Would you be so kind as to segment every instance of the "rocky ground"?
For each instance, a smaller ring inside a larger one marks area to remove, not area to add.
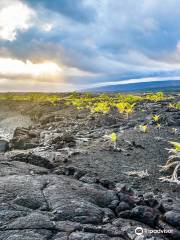
[[[0,197],[0,240],[126,240],[151,240],[180,239],[180,186],[176,183],[162,182],[159,178],[166,175],[160,171],[160,166],[166,163],[168,156],[169,141],[180,141],[180,111],[167,108],[169,102],[179,101],[178,96],[173,100],[166,100],[159,102],[153,102],[145,101],[136,108],[134,113],[127,119],[116,111],[106,114],[92,114],[87,110],[78,110],[71,106],[66,106],[62,101],[54,106],[47,103],[10,102],[4,101],[0,103]],[[113,132],[118,135],[118,148],[114,150],[111,141],[106,137]],[[152,119],[153,114],[160,115],[161,128],[157,129]],[[139,125],[148,123],[148,133],[139,132]],[[140,226],[145,232],[141,235],[137,235],[134,230]]]

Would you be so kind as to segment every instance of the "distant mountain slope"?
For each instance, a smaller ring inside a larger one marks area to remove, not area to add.
[[[180,80],[170,80],[168,81],[163,81],[151,82],[135,83],[125,84],[121,85],[121,84],[105,86],[87,89],[86,90],[86,91],[97,92],[119,92],[123,91],[127,92],[136,91],[166,91],[164,92],[175,91],[180,92]]]

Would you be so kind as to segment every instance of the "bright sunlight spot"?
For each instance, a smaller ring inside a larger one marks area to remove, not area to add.
[[[0,58],[0,70],[2,77],[3,75],[16,76],[20,76],[25,77],[25,76],[34,78],[43,77],[58,77],[62,70],[56,63],[51,62],[39,63],[35,64],[28,60],[25,62],[16,59],[6,58]]]

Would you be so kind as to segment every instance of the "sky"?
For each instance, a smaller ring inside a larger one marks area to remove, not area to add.
[[[84,0],[0,0],[0,91],[46,91],[50,92],[67,91],[73,91],[90,88],[98,86],[114,85],[120,83],[124,84],[137,82],[173,80],[180,80],[180,2],[179,0]]]

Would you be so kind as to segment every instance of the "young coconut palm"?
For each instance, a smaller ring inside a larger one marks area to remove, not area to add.
[[[117,147],[117,138],[118,140],[117,134],[113,132],[110,136],[110,138],[113,144],[114,144],[113,147],[115,150]]]
[[[174,170],[172,176],[168,178],[165,177],[159,178],[164,181],[174,182],[180,184],[180,181],[178,175],[178,170],[180,166],[180,143],[176,142],[170,142],[173,146],[173,148],[172,149],[168,149],[170,154],[170,155],[166,164],[167,165],[162,166],[161,172],[165,172],[172,168],[174,168]]]
[[[154,122],[159,122],[160,118],[160,115],[153,115],[152,118]]]
[[[146,133],[147,133],[148,129],[148,125],[139,125],[139,128],[141,132]]]

